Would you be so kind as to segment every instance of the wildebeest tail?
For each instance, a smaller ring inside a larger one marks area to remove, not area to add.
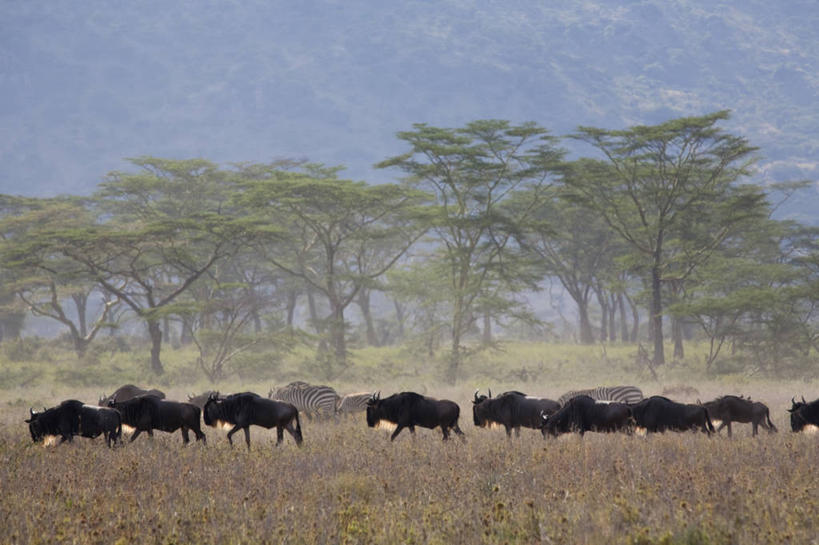
[[[777,428],[776,427],[770,419],[769,411],[766,407],[766,418],[768,425],[772,431],[777,432],[778,432]]]
[[[303,441],[303,437],[301,429],[298,411],[297,411],[294,417],[296,425],[295,426],[295,437],[297,445],[301,445]]]
[[[706,428],[709,433],[714,433],[716,432],[710,417],[709,411],[707,409],[703,409],[705,410],[705,418]]]

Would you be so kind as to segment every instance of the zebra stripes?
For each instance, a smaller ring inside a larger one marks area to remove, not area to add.
[[[336,410],[339,414],[345,415],[365,411],[367,407],[368,401],[372,398],[373,392],[361,392],[345,395],[339,401]]]
[[[558,399],[558,403],[562,406],[572,398],[582,395],[586,395],[596,400],[603,401],[612,401],[624,403],[636,403],[642,400],[644,396],[641,390],[634,386],[624,385],[618,386],[603,386],[584,390],[570,391],[564,394]]]
[[[320,385],[314,385],[301,381],[297,381],[280,388],[270,391],[268,397],[272,399],[293,404],[299,411],[310,417],[314,414],[321,417],[330,417],[336,415],[336,408],[340,398],[334,389],[328,386]]]

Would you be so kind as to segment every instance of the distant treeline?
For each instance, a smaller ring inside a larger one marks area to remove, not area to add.
[[[109,173],[93,195],[44,198],[0,196],[0,274],[2,278],[2,333],[5,338],[19,335],[26,315],[49,317],[63,324],[80,358],[101,330],[113,331],[124,317],[143,321],[150,338],[151,369],[162,374],[161,343],[171,335],[198,348],[200,367],[213,381],[223,377],[236,355],[265,347],[286,348],[295,336],[297,309],[309,317],[305,332],[329,374],[346,368],[351,327],[345,316],[354,304],[363,316],[359,341],[374,345],[412,341],[432,352],[447,343],[447,376],[454,381],[467,354],[493,343],[493,327],[516,332],[545,330],[521,296],[551,280],[559,283],[577,306],[576,337],[579,343],[648,341],[647,363],[656,366],[665,363],[664,338],[670,332],[676,359],[684,356],[684,340],[697,333],[710,342],[709,367],[727,354],[757,368],[774,370],[788,362],[811,364],[819,347],[819,234],[816,228],[771,217],[777,204],[805,184],[753,185],[748,177],[757,150],[744,139],[718,127],[727,111],[704,116],[675,119],[659,125],[615,130],[582,127],[571,137],[591,144],[597,158],[568,159],[558,140],[537,124],[482,119],[454,129],[419,124],[396,136],[406,144],[407,152],[377,165],[396,173],[397,183],[371,184],[339,178],[340,169],[296,161],[220,166],[203,159],[178,160],[144,157],[132,159],[133,171]],[[391,303],[390,313],[375,312],[374,297]],[[641,313],[649,327],[640,329]]]

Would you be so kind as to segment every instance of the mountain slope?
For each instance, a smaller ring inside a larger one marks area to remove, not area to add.
[[[818,178],[819,137],[819,40],[815,38],[819,8],[814,2],[707,1],[583,1],[550,8],[540,2],[414,1],[398,3],[346,2],[163,2],[115,3],[91,0],[83,3],[33,1],[0,3],[0,193],[36,194],[90,193],[108,170],[128,168],[123,158],[148,154],[170,157],[200,156],[220,162],[268,160],[287,156],[348,166],[348,176],[376,181],[391,179],[396,173],[371,170],[371,164],[404,150],[394,135],[417,121],[453,127],[481,117],[536,121],[560,136],[583,124],[612,128],[729,108],[734,112],[728,127],[761,148],[760,179]],[[790,208],[790,214],[816,222],[817,190]],[[590,151],[568,141],[576,155]]]

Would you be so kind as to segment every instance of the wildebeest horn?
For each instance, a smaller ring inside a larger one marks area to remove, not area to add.
[[[488,389],[488,397],[491,399],[492,398],[491,389],[492,388]]]
[[[476,389],[474,395],[474,401],[472,402],[477,403],[478,401],[478,395],[479,389]]]
[[[804,397],[805,396],[801,396],[802,403],[805,404],[807,403]]]
[[[33,407],[30,407],[30,414],[32,417],[36,415],[34,414],[38,414],[34,412]]]

